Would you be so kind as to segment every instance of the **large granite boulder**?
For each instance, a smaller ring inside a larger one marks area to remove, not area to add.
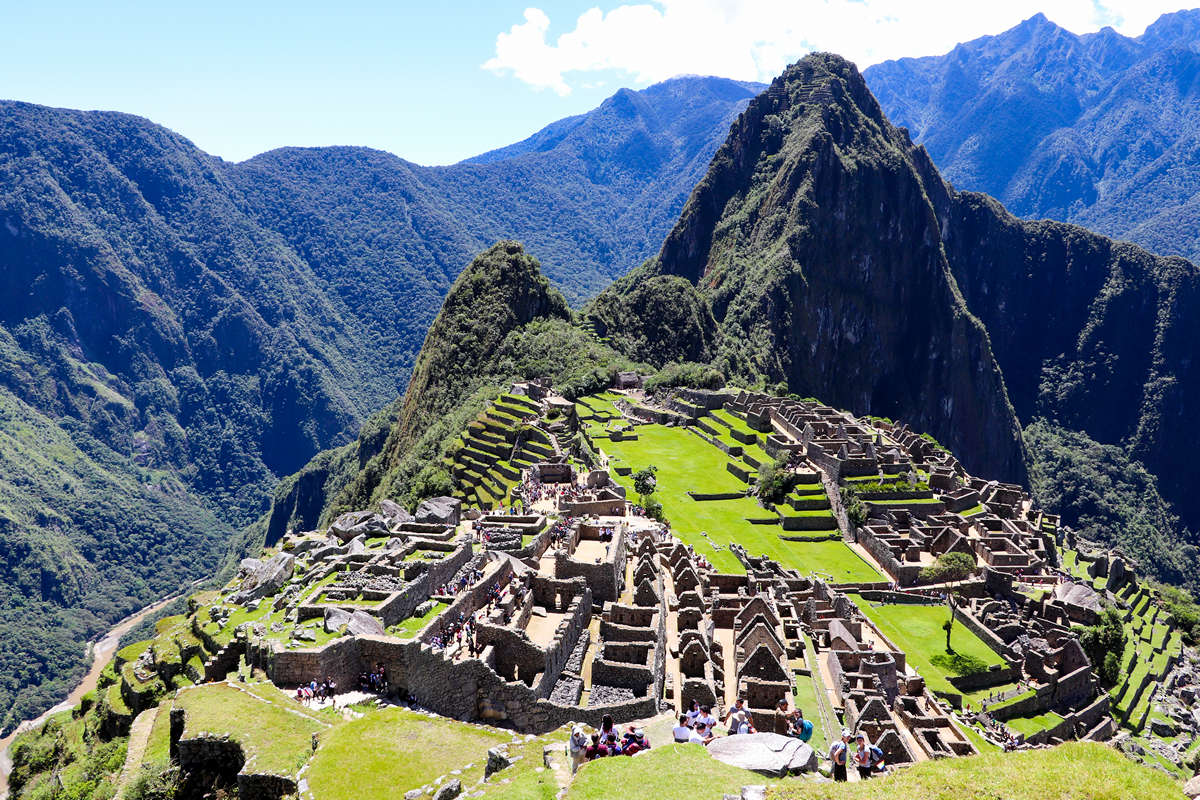
[[[1103,609],[1100,595],[1089,585],[1079,582],[1059,583],[1054,590],[1055,599],[1067,608],[1069,616],[1073,619],[1090,624],[1098,620]]]
[[[451,780],[439,788],[433,796],[433,800],[452,800],[460,795],[462,791],[461,781],[457,778]]]
[[[243,578],[239,591],[231,598],[234,602],[242,604],[274,594],[292,578],[294,567],[294,558],[290,553],[282,552],[265,561],[254,559],[246,559],[241,562],[240,567]]]
[[[386,534],[390,532],[388,519],[378,513],[367,511],[348,512],[339,516],[329,527],[329,533],[335,536],[343,543],[362,535],[372,536]]]
[[[1200,774],[1194,776],[1185,783],[1183,789],[1185,795],[1189,798],[1196,799],[1194,798],[1200,797]]]
[[[327,607],[324,612],[324,630],[328,633],[336,633],[349,624],[351,619],[351,613],[341,608]]]
[[[420,523],[456,526],[460,523],[462,503],[460,499],[443,496],[424,500],[416,510],[416,521]]]
[[[383,499],[378,502],[380,512],[394,528],[402,524],[414,521],[414,517],[404,507],[393,501],[388,499]]]
[[[783,777],[793,771],[816,771],[817,757],[813,748],[797,739],[772,733],[757,733],[729,736],[716,739],[708,746],[709,754],[726,764],[758,772],[771,777]]]
[[[384,635],[385,631],[381,621],[367,612],[356,610],[351,614],[347,629],[347,633],[353,635]]]

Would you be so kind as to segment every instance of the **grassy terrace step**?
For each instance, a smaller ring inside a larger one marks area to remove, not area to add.
[[[269,703],[254,695],[225,684],[209,684],[179,692],[174,702],[175,707],[185,709],[184,737],[189,738],[205,733],[217,736],[227,736],[241,745],[247,760],[245,770],[294,776],[312,754],[312,735],[324,731],[328,727],[303,714],[290,712],[281,704]]]

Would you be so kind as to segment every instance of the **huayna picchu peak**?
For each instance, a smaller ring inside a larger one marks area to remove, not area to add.
[[[1192,357],[1200,276],[1195,265],[1062,222],[1015,217],[997,200],[944,179],[934,128],[900,128],[850,59],[818,51],[790,65],[768,85],[691,75],[613,94],[597,108],[450,167],[424,167],[367,147],[280,148],[236,164],[205,154],[181,136],[135,116],[0,102],[0,272],[9,297],[0,307],[0,695],[3,732],[76,688],[65,703],[23,724],[0,759],[12,800],[361,800],[593,800],[1003,797],[1007,800],[1117,800],[1200,795],[1200,611],[1195,599],[1200,387]],[[1040,14],[1001,36],[959,46],[961,64],[1040,102],[1181,63],[1194,14],[1167,16],[1135,41],[1110,30],[1077,38]],[[907,61],[877,68],[908,115],[930,96],[897,81],[917,67]],[[973,120],[990,101],[1007,122],[1022,109],[982,92],[962,101]],[[530,80],[530,71],[497,66],[525,27],[497,40],[496,79]],[[1013,64],[1042,55],[1033,89]],[[77,684],[83,642],[94,666]]]

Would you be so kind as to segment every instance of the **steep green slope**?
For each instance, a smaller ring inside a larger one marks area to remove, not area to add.
[[[572,397],[608,386],[616,372],[637,367],[574,323],[564,300],[541,272],[540,264],[517,243],[503,240],[475,258],[455,282],[427,335],[405,396],[369,424],[355,444],[317,456],[303,471],[282,483],[271,511],[248,544],[253,547],[258,537],[275,542],[288,528],[311,529],[326,523],[341,511],[364,508],[382,498],[396,499],[411,507],[424,497],[449,493],[453,488],[441,462],[469,421],[514,380],[547,377]]]
[[[616,96],[589,114],[564,121],[518,145],[451,168],[423,168],[362,147],[277,151],[235,166],[209,156],[176,134],[133,116],[0,102],[0,401],[45,435],[74,477],[60,482],[33,447],[7,451],[10,542],[0,546],[0,575],[27,574],[32,551],[45,569],[45,590],[24,577],[0,582],[13,621],[34,603],[48,603],[34,616],[51,632],[28,641],[30,667],[2,685],[0,703],[21,690],[20,713],[48,706],[64,676],[80,670],[85,639],[141,601],[209,571],[213,553],[266,509],[279,477],[304,469],[277,489],[302,519],[320,512],[302,506],[313,484],[332,494],[379,452],[398,405],[367,423],[358,442],[351,439],[365,419],[402,392],[429,323],[462,265],[489,242],[518,233],[529,236],[555,263],[555,276],[573,298],[582,299],[655,248],[729,125],[756,87],[721,79],[687,78]],[[95,542],[91,527],[140,544],[139,559]],[[59,588],[77,570],[100,588],[84,593]],[[92,500],[63,486],[89,484],[99,475]],[[161,525],[170,530],[146,545],[141,531]],[[18,641],[1,629],[5,647]]]
[[[740,116],[656,259],[644,268],[644,281],[626,280],[601,296],[589,309],[619,346],[642,336],[621,331],[653,330],[658,307],[672,305],[669,297],[657,303],[635,301],[654,275],[677,275],[693,285],[709,306],[719,332],[714,349],[695,341],[689,347],[670,339],[658,361],[697,357],[709,349],[729,376],[750,382],[784,383],[788,390],[866,413],[904,418],[954,447],[971,467],[1015,481],[1026,477],[1019,429],[985,332],[963,302],[940,245],[937,217],[927,193],[945,191],[903,134],[890,126],[853,66],[837,56],[815,54],[791,67]],[[661,292],[674,295],[679,308],[696,305],[690,286],[661,282]],[[635,354],[652,359],[652,347],[634,347]]]
[[[924,145],[947,179],[960,188],[992,194],[1018,216],[1073,222],[1117,238],[1128,239],[1155,252],[1200,258],[1200,176],[1194,168],[1200,141],[1200,57],[1194,45],[1200,32],[1200,11],[1190,10],[1164,15],[1136,39],[1108,29],[1077,36],[1038,14],[1006,32],[963,43],[946,55],[884,62],[863,73],[892,122],[909,128],[915,140]]]
[[[987,326],[1017,413],[1024,420],[1043,418],[1102,443],[1122,446],[1157,476],[1160,489],[1192,528],[1200,524],[1200,513],[1190,501],[1200,470],[1192,455],[1200,440],[1194,420],[1200,409],[1200,367],[1193,363],[1192,350],[1200,335],[1200,270],[1184,259],[1155,257],[1132,245],[1112,241],[1070,225],[1046,221],[1028,222],[1015,219],[988,197],[963,192],[940,204],[947,256],[969,307]]]

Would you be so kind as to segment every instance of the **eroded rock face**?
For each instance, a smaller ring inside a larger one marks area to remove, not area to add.
[[[393,501],[388,499],[383,499],[379,501],[380,513],[394,526],[398,526],[404,523],[414,521],[413,515],[408,513],[404,507]]]
[[[329,532],[343,542],[348,541],[360,536],[385,534],[390,531],[388,519],[378,513],[367,511],[358,511],[344,513],[336,519],[329,527]]]
[[[772,733],[757,733],[727,736],[716,739],[708,747],[709,754],[726,764],[758,772],[773,777],[782,777],[791,771],[816,771],[817,757],[813,748],[797,739]]]
[[[417,522],[430,524],[457,525],[461,518],[461,500],[451,497],[436,497],[425,500],[419,505],[415,516]]]
[[[433,800],[452,800],[460,795],[462,791],[461,781],[457,778],[451,780],[441,787],[437,791],[433,796]]]
[[[246,559],[240,564],[244,577],[240,589],[231,599],[234,603],[245,604],[253,600],[269,596],[275,593],[292,578],[294,567],[294,556],[285,552],[276,555],[266,561],[260,561],[256,559]]]
[[[487,763],[485,767],[485,781],[494,774],[508,768],[513,763],[510,759],[506,748],[502,746],[497,746],[488,750],[487,755]]]
[[[347,633],[351,635],[383,635],[385,631],[381,621],[377,618],[363,611],[356,611],[351,614],[348,624]]]

